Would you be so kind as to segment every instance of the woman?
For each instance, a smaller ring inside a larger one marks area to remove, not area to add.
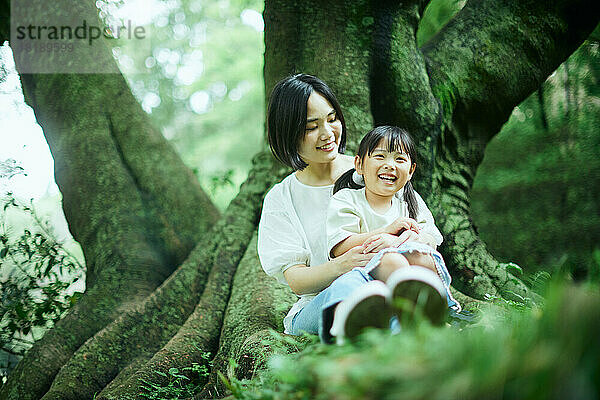
[[[346,129],[344,118],[336,97],[324,82],[311,75],[299,74],[284,79],[277,84],[272,92],[267,114],[268,137],[271,149],[276,158],[296,170],[269,191],[265,197],[258,235],[258,251],[262,266],[266,273],[292,289],[300,297],[284,319],[285,334],[318,333],[323,341],[330,342],[332,338],[330,331],[336,306],[367,283],[377,279],[379,271],[386,271],[385,275],[396,268],[391,257],[383,256],[381,263],[370,274],[362,269],[373,257],[374,253],[363,253],[364,246],[356,246],[337,258],[328,260],[325,224],[329,200],[332,194],[335,181],[346,171],[353,167],[353,158],[345,155]],[[397,223],[382,229],[382,233],[398,234],[399,230],[415,228],[410,223]],[[381,325],[381,314],[369,319],[369,311],[358,319],[364,326]],[[358,303],[354,302],[349,309],[354,309]],[[383,314],[387,324],[390,316]]]

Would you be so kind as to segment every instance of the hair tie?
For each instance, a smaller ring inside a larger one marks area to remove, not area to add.
[[[361,186],[365,186],[364,178],[362,175],[358,174],[356,170],[355,170],[352,175],[352,181],[356,184]]]

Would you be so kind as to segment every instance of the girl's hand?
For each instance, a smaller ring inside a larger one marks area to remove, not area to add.
[[[413,231],[419,233],[420,229],[417,222],[411,218],[400,217],[386,227],[387,232],[393,235],[399,235],[403,230],[409,231]]]
[[[364,252],[365,247],[364,244],[352,248],[341,255],[331,261],[339,264],[340,270],[342,274],[349,271],[355,267],[363,267],[372,259],[375,254],[371,253]]]
[[[371,237],[363,244],[365,253],[376,253],[381,250],[385,248],[391,247],[395,247],[400,246],[399,237],[388,233],[383,233]],[[411,230],[406,232],[412,232]]]
[[[410,241],[415,241],[419,242],[420,240],[420,234],[412,230],[406,230],[400,234],[398,238],[397,237],[398,241],[397,247],[404,243]]]

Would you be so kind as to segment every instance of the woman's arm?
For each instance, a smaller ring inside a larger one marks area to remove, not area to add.
[[[292,290],[299,295],[319,292],[330,285],[336,278],[356,267],[365,266],[375,254],[373,253],[363,253],[364,246],[357,246],[350,249],[341,256],[317,266],[308,266],[304,264],[300,264],[289,267],[283,273],[285,279]]]

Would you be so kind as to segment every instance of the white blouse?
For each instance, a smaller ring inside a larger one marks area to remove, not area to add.
[[[283,272],[291,266],[302,264],[309,266],[322,264],[328,261],[327,254],[327,241],[325,225],[327,209],[333,190],[333,185],[323,186],[311,186],[301,183],[293,172],[271,189],[265,197],[260,221],[258,229],[258,254],[262,267],[267,274],[275,278],[281,283],[289,286],[285,280]],[[317,293],[300,295],[298,300],[289,311],[283,322],[285,333],[290,333],[292,319]]]

